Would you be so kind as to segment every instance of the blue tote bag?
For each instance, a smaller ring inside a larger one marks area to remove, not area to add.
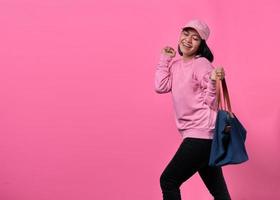
[[[209,166],[222,166],[232,164],[239,164],[244,162],[248,160],[248,155],[246,150],[245,143],[247,132],[241,123],[232,111],[231,108],[230,101],[225,79],[216,81],[217,103],[218,107],[215,128],[214,136],[212,142],[209,162]]]

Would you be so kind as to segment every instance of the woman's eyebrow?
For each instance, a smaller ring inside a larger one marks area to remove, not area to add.
[[[199,37],[200,36],[196,33],[194,33],[192,34],[191,32],[192,37],[193,36]],[[184,31],[182,32],[186,32],[190,34],[191,33],[188,31]]]
[[[191,35],[199,37],[200,36],[196,33],[194,33]],[[183,32],[191,33],[189,32],[191,31],[186,30],[184,31]]]

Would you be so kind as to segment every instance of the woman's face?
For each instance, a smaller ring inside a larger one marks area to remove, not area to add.
[[[198,49],[201,42],[201,39],[197,31],[191,28],[186,29],[188,30],[182,30],[180,37],[179,42],[180,49],[183,54],[187,56],[191,56],[196,55],[196,53]]]

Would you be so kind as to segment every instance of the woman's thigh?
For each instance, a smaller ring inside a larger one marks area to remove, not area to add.
[[[182,142],[175,154],[166,167],[162,174],[162,177],[167,178],[172,181],[179,186],[185,181],[187,180],[201,168],[207,162],[208,152],[205,152],[205,145],[209,143],[209,140],[202,139],[196,138],[185,138]]]

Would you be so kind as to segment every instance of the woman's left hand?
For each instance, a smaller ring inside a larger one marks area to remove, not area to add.
[[[218,79],[217,78],[221,80],[224,79],[225,74],[224,69],[223,67],[218,67],[216,68],[212,71],[210,79],[214,81]]]

